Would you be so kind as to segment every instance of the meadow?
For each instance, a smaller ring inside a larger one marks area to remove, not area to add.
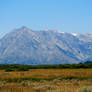
[[[27,71],[8,71],[8,72],[4,70],[0,70],[0,92],[79,92],[76,90],[78,90],[83,87],[90,87],[92,84],[92,69],[31,69]]]
[[[0,70],[0,79],[6,79],[10,78],[8,79],[13,78],[58,78],[61,77],[59,78],[67,77],[71,77],[69,76],[74,77],[80,77],[78,78],[83,77],[84,78],[88,77],[92,77],[92,69],[31,69],[28,71],[11,71],[7,72],[4,70]]]

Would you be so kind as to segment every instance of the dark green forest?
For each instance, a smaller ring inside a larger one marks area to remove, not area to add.
[[[0,64],[0,70],[4,70],[8,72],[9,71],[28,71],[30,69],[77,69],[84,68],[84,69],[88,68],[92,68],[92,62],[86,61],[88,62],[77,64],[67,64],[53,65],[26,65],[12,64],[10,65]]]

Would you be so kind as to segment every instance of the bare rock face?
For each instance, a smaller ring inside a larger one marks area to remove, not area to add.
[[[85,62],[87,60],[92,60],[92,34],[81,34],[65,33],[51,30],[45,31],[33,31],[30,29],[24,26],[18,29],[14,29],[11,33],[6,34],[0,41],[0,63],[3,64],[28,64],[33,65],[50,64],[62,64],[66,63],[70,64],[74,63]]]

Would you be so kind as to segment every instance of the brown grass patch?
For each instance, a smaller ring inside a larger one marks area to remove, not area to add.
[[[6,73],[3,69],[3,72],[1,69],[0,74],[0,79],[15,78],[50,78],[65,77],[69,76],[84,77],[92,77],[92,69],[31,69],[31,70],[23,72],[21,71],[17,72],[19,71],[7,72]]]

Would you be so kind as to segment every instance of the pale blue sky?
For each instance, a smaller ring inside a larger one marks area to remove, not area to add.
[[[92,32],[92,0],[0,0],[0,37],[1,37],[12,30],[12,29],[22,27],[20,26],[24,26],[23,25],[35,30],[55,29],[65,32],[82,33]]]

